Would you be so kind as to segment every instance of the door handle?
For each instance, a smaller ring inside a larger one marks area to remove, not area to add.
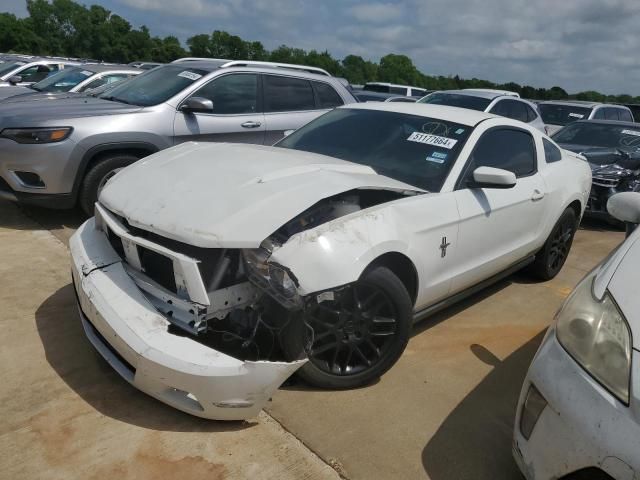
[[[533,193],[532,192],[531,200],[533,201],[537,201],[543,199],[545,195],[545,193],[538,189],[535,189]]]
[[[252,121],[248,121],[243,123],[240,125],[244,128],[257,128],[261,126],[261,123],[259,122]]]

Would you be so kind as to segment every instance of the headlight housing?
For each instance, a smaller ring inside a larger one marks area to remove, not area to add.
[[[559,342],[574,360],[605,388],[627,406],[629,401],[631,366],[631,334],[629,325],[608,291],[600,301],[593,294],[593,283],[598,271],[594,271],[581,281],[556,316],[556,335]]]
[[[289,308],[299,306],[300,300],[298,293],[297,281],[289,269],[276,263],[268,262],[271,254],[270,249],[263,247],[256,249],[245,249],[243,252],[245,263],[247,267],[249,279],[263,289],[268,291],[273,297],[285,306]]]
[[[62,141],[69,137],[74,128],[71,127],[44,127],[40,128],[5,128],[0,133],[0,137],[7,138],[21,144],[39,144],[54,143]]]

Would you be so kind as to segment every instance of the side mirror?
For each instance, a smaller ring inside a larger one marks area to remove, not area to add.
[[[15,75],[11,77],[8,80],[11,85],[16,85],[22,82],[22,76],[20,75]]]
[[[468,182],[468,188],[493,188],[504,189],[513,188],[516,184],[517,181],[514,173],[507,170],[483,166],[475,169],[473,173],[473,180]]]
[[[627,236],[632,232],[637,224],[640,224],[640,193],[636,192],[622,192],[614,195],[610,197],[607,203],[607,210],[613,217],[625,223],[627,227]]]
[[[211,100],[201,97],[190,97],[181,105],[180,110],[184,112],[191,113],[199,112],[208,113],[213,113],[213,103]]]

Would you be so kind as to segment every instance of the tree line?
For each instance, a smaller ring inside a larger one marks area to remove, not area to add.
[[[216,30],[211,33],[197,34],[187,39],[186,49],[176,36],[152,36],[146,25],[136,29],[125,19],[98,5],[85,6],[70,0],[26,0],[28,16],[22,19],[8,13],[0,13],[0,52],[9,53],[13,52],[83,58],[109,62],[126,63],[138,60],[165,62],[187,56],[282,62],[322,67],[333,75],[344,77],[352,84],[362,84],[369,81],[378,81],[412,85],[432,90],[471,88],[496,88],[518,92],[524,98],[545,100],[554,99],[571,99],[628,103],[640,103],[640,96],[620,95],[605,95],[595,91],[587,91],[569,95],[562,87],[537,88],[512,82],[501,84],[476,78],[466,79],[457,76],[438,76],[426,75],[419,71],[410,58],[404,55],[390,54],[383,56],[378,63],[363,58],[357,55],[348,55],[341,60],[333,57],[328,51],[306,50],[282,45],[269,52],[260,41],[248,41],[224,31]]]

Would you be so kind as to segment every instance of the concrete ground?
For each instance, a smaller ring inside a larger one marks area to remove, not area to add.
[[[0,308],[4,330],[0,359],[3,384],[0,396],[0,449],[0,478],[101,478],[111,475],[145,478],[183,477],[240,478],[336,478],[336,471],[347,479],[521,479],[511,456],[510,441],[517,398],[525,372],[555,311],[580,278],[623,240],[623,234],[592,224],[578,232],[570,257],[561,274],[551,282],[537,283],[519,273],[418,325],[403,357],[377,384],[351,391],[316,391],[294,381],[277,392],[265,415],[252,422],[225,424],[192,418],[163,405],[128,386],[96,355],[84,338],[76,318],[66,250],[47,230],[64,243],[82,220],[78,213],[49,211],[0,203],[0,279]]]

